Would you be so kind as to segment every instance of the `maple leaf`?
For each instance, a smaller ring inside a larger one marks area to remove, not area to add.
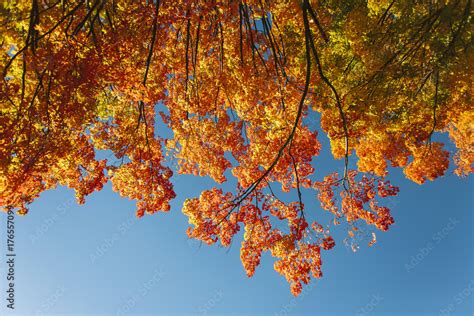
[[[265,250],[277,259],[273,268],[287,279],[294,295],[301,293],[303,284],[322,276],[321,249],[328,250],[338,244],[331,235],[333,226],[347,226],[353,249],[358,249],[357,239],[368,237],[369,247],[376,242],[375,232],[358,229],[361,224],[386,232],[395,221],[383,200],[397,195],[399,189],[389,183],[390,167],[402,168],[407,178],[420,184],[446,174],[452,157],[459,177],[473,173],[473,53],[471,4],[470,0],[430,2],[396,1],[276,1],[216,2],[198,0],[160,1],[32,1],[4,1],[0,8],[3,82],[0,89],[0,206],[26,215],[29,206],[41,193],[62,184],[75,190],[79,204],[109,181],[116,192],[137,202],[137,217],[170,210],[170,202],[176,195],[171,180],[174,173],[208,176],[216,182],[216,187],[186,200],[181,211],[189,218],[188,236],[212,244],[230,245],[241,228],[244,232],[240,256],[246,275],[253,276]],[[333,157],[340,160],[344,171],[316,175],[319,165],[313,161],[323,149],[317,137],[328,136]],[[447,132],[456,150],[453,156],[435,138]],[[332,216],[330,223],[320,223],[313,218],[317,205]],[[218,186],[231,178],[237,183],[235,192],[225,192]],[[97,150],[108,152],[110,158],[98,159]],[[303,193],[309,191],[310,200],[303,202]]]

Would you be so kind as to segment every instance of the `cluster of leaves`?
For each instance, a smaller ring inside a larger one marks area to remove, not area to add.
[[[211,177],[218,185],[226,181],[226,170],[236,179],[237,187],[234,193],[215,188],[201,193],[200,197],[186,200],[182,211],[189,219],[188,235],[210,244],[218,242],[228,247],[236,233],[245,228],[240,257],[247,274],[252,277],[264,250],[277,258],[274,269],[287,279],[295,296],[312,277],[322,277],[320,249],[328,250],[336,245],[328,226],[311,220],[312,214],[302,201],[302,189],[312,191],[323,209],[334,215],[333,225],[347,221],[349,238],[357,238],[360,221],[386,232],[394,221],[388,207],[379,205],[382,199],[399,193],[386,179],[389,165],[402,168],[408,178],[420,184],[446,174],[451,154],[431,138],[438,132],[447,132],[458,150],[453,157],[458,175],[465,176],[474,171],[472,91],[473,66],[471,0],[443,1],[309,1],[205,1],[201,0],[159,1],[62,1],[34,0],[30,1],[3,1],[0,16],[3,73],[0,91],[0,206],[26,214],[28,205],[44,191],[62,184],[74,189],[79,203],[84,203],[85,196],[101,189],[109,180],[120,195],[137,201],[137,216],[170,210],[170,200],[175,198],[167,156],[177,160],[177,172]],[[316,131],[307,121],[320,114],[321,130],[329,137],[333,156],[344,161],[344,171],[316,181],[312,160],[321,150]],[[282,193],[294,192],[299,199],[288,203],[276,196],[271,184],[280,184]],[[173,135],[166,139],[157,127],[163,124],[170,128]],[[112,161],[96,158],[99,149],[111,153]],[[357,170],[349,170],[351,156],[357,163]],[[369,245],[376,241],[374,233]]]

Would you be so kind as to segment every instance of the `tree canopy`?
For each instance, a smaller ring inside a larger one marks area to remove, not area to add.
[[[474,170],[472,87],[474,56],[471,0],[410,1],[406,0],[319,0],[175,1],[53,0],[11,1],[2,1],[0,19],[3,74],[0,92],[0,206],[23,215],[41,193],[61,185],[74,189],[79,203],[110,180],[114,191],[137,202],[136,216],[170,211],[170,200],[176,197],[171,180],[174,172],[211,177],[217,186],[185,201],[181,211],[189,218],[188,236],[210,244],[230,245],[235,234],[244,229],[240,258],[248,277],[253,275],[265,250],[277,259],[273,268],[287,279],[295,296],[312,277],[321,278],[321,251],[335,247],[331,229],[342,223],[348,230],[348,240],[358,238],[360,222],[385,232],[395,222],[383,198],[397,195],[399,190],[389,182],[389,168],[402,168],[407,178],[419,184],[444,176],[452,159],[457,176],[466,176]],[[314,160],[321,150],[330,150],[334,158],[340,160],[342,171],[316,176]],[[457,151],[452,154],[433,136],[446,132]],[[321,209],[334,216],[330,224],[316,222],[314,213]],[[220,186],[232,176],[237,184],[233,192],[224,192]],[[321,148],[317,130],[324,132],[330,140],[330,148]],[[113,159],[98,159],[98,150],[113,152]],[[312,192],[304,205],[301,192]],[[373,232],[368,241],[370,246],[377,240]],[[164,127],[173,131],[166,137]],[[308,122],[320,122],[319,128]]]

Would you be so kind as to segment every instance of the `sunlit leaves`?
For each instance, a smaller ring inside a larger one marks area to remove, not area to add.
[[[472,48],[471,1],[416,2],[410,1],[248,1],[244,2],[200,1],[33,1],[4,1],[1,5],[0,23],[3,76],[0,91],[0,206],[26,214],[29,205],[43,192],[61,185],[74,189],[79,204],[109,181],[116,192],[137,202],[137,216],[168,210],[175,195],[172,183],[173,172],[211,177],[218,185],[230,180],[236,182],[235,192],[225,192],[217,186],[185,201],[182,210],[189,220],[188,236],[210,244],[231,245],[239,231],[244,231],[240,255],[246,275],[253,276],[265,250],[277,259],[274,268],[288,280],[296,296],[311,279],[322,277],[320,250],[331,250],[338,242],[331,236],[334,225],[346,226],[349,239],[357,239],[362,233],[358,227],[366,224],[369,247],[376,243],[375,230],[387,231],[395,222],[384,198],[395,196],[399,190],[388,181],[392,167],[403,168],[406,177],[419,184],[447,173],[451,155],[436,138],[446,131],[457,149],[453,156],[456,175],[467,176],[473,169]],[[340,160],[344,171],[331,173],[315,159],[322,149],[318,137],[329,137],[331,156]],[[316,214],[322,209],[332,216],[330,223],[324,223]]]

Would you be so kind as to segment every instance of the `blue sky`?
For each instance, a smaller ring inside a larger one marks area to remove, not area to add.
[[[253,278],[247,278],[239,259],[240,234],[229,249],[203,245],[186,237],[187,219],[179,210],[185,198],[198,196],[200,191],[213,186],[209,179],[178,175],[174,180],[177,195],[170,213],[161,213],[136,219],[134,202],[123,199],[111,190],[110,185],[86,198],[86,205],[78,206],[74,201],[74,192],[64,188],[44,193],[31,207],[29,215],[15,218],[16,269],[15,273],[16,307],[14,314],[6,310],[5,249],[5,233],[0,241],[2,259],[0,288],[2,293],[0,315],[203,315],[469,315],[473,315],[473,178],[461,179],[451,174],[452,168],[447,176],[421,186],[406,180],[400,170],[394,170],[391,181],[402,188],[398,198],[389,201],[396,222],[387,233],[378,233],[376,246],[369,248],[364,243],[355,254],[340,241],[344,228],[340,226],[334,250],[322,252],[324,278],[311,282],[297,299],[293,297],[284,278],[273,270],[273,257],[265,255]],[[320,136],[324,153],[314,161],[318,176],[322,176],[341,166],[341,162],[332,162],[329,156],[327,140]],[[313,209],[315,217],[324,217],[313,195],[305,193],[304,202]],[[0,225],[4,231],[7,217],[2,214]]]

